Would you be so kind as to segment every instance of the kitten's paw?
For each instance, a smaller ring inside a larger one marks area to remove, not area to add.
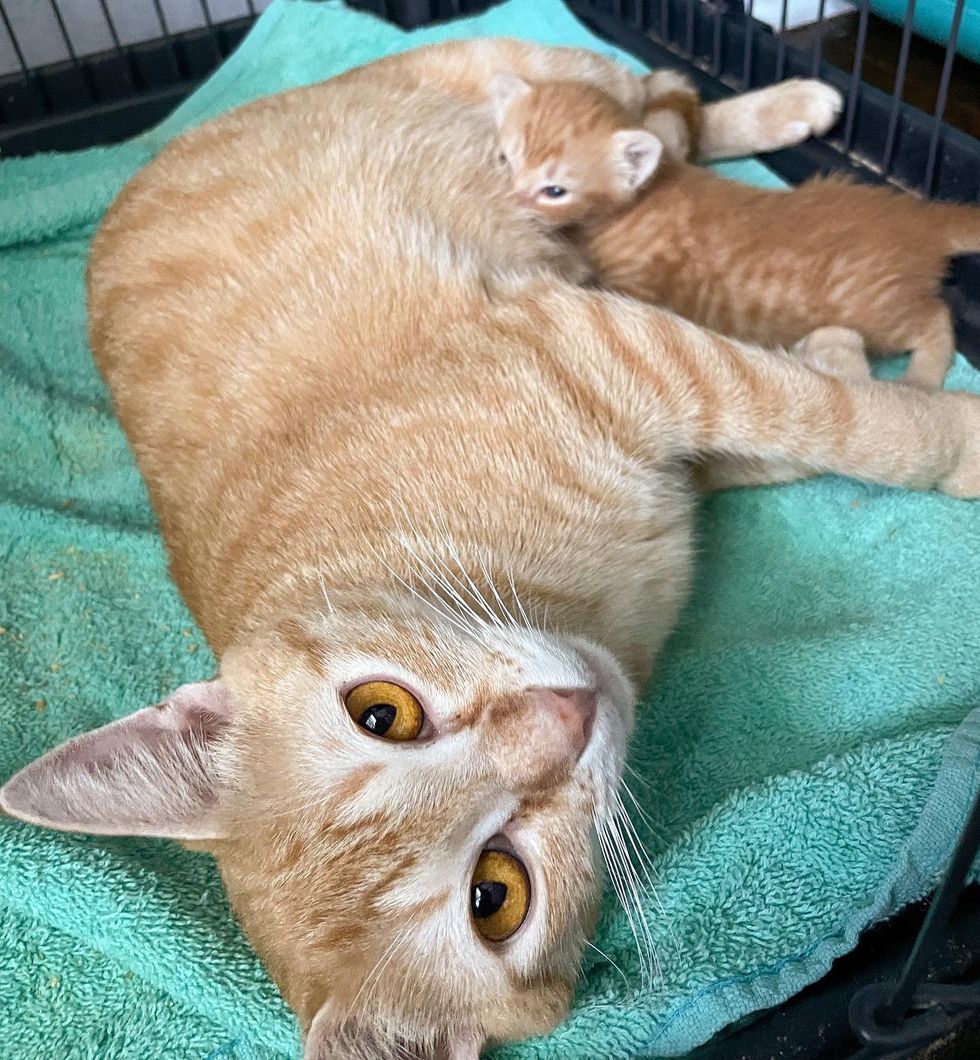
[[[816,329],[794,345],[790,352],[810,367],[827,375],[853,382],[865,382],[871,379],[870,366],[866,356],[864,339],[857,331],[843,327],[829,326]]]
[[[780,83],[760,91],[758,118],[760,134],[760,150],[774,150],[794,145],[812,136],[821,136],[834,125],[843,107],[843,97],[835,88],[813,79],[796,79]]]
[[[936,396],[943,404],[940,415],[958,414],[962,428],[962,443],[955,469],[938,483],[938,489],[947,495],[965,499],[980,499],[980,396],[960,393],[945,393]]]

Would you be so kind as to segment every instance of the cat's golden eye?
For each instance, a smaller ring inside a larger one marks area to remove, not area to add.
[[[417,699],[403,687],[389,681],[371,681],[357,686],[349,691],[345,698],[345,706],[352,719],[361,727],[373,735],[388,740],[403,742],[416,739],[421,731],[425,716]]]
[[[512,936],[523,924],[530,906],[531,890],[528,875],[521,861],[513,855],[504,851],[487,849],[480,856],[472,876],[470,896],[470,906],[475,928],[482,937],[493,942],[501,942]]]

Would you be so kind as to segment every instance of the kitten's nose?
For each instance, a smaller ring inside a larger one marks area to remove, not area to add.
[[[569,689],[531,688],[533,707],[540,715],[552,720],[568,744],[572,756],[576,762],[588,744],[595,718],[597,695],[594,690],[582,688]]]

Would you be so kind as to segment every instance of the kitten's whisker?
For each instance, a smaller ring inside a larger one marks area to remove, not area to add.
[[[335,615],[335,609],[331,601],[325,585],[323,570],[323,560],[318,546],[314,544],[314,556],[316,564],[315,572],[321,593],[324,601],[331,615]]]
[[[422,579],[427,588],[443,602],[454,607],[461,621],[464,615],[456,609],[453,602],[466,605],[449,583],[432,568],[431,561],[436,559],[430,535],[423,535],[416,525],[403,500],[400,500],[401,518],[404,529],[395,532],[394,537],[403,551],[407,553],[414,562],[413,572]],[[432,582],[433,578],[443,591],[437,591]],[[429,562],[422,554],[424,549]],[[470,617],[475,617],[470,610]]]
[[[416,558],[416,563],[423,568],[415,571],[424,581],[428,588],[449,606],[460,619],[466,623],[472,636],[476,639],[483,639],[486,625],[441,573],[430,565],[423,565],[421,559]]]
[[[452,556],[462,577],[467,583],[469,592],[477,604],[487,615],[490,622],[499,627],[503,626],[502,618],[489,604],[482,592],[469,575],[463,562],[455,542],[449,530],[444,513],[440,513],[440,519],[444,535],[444,541]]]
[[[629,832],[632,839],[637,844],[637,855],[659,879],[659,874],[656,869],[651,854],[641,842],[635,823],[618,793],[615,797],[617,818]]]
[[[400,574],[389,564],[377,546],[372,546],[371,549],[378,562],[409,592],[443,619],[449,622],[466,635],[471,636],[470,630],[458,615],[439,605],[445,603],[440,594],[434,590],[431,585],[425,583],[427,589],[434,594],[434,599],[429,599],[421,594]]]
[[[379,555],[378,559],[398,582],[416,598],[445,620],[449,622],[461,632],[467,636],[471,636],[473,631],[458,617],[441,607],[419,592]]]
[[[440,567],[439,573],[447,589],[467,612],[475,622],[484,627],[487,625],[487,620],[475,611],[468,600],[461,593],[470,592],[459,576],[455,574],[447,562],[441,559],[433,557]],[[444,544],[446,548],[452,550],[453,546],[450,540],[446,537]]]
[[[342,1025],[347,1023],[362,993],[379,978],[399,947],[410,938],[410,924],[404,927],[395,936],[383,952],[379,959],[365,978],[356,992],[342,1022]]]

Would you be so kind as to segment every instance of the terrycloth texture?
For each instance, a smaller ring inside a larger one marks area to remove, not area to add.
[[[654,991],[640,992],[628,928],[609,902],[596,940],[624,972],[591,954],[572,1017],[551,1038],[500,1051],[503,1058],[584,1058],[683,1053],[731,1020],[778,1001],[819,976],[865,925],[923,893],[934,880],[977,782],[980,716],[963,720],[980,699],[980,505],[827,479],[785,488],[732,492],[705,504],[700,530],[701,568],[695,596],[641,710],[632,765],[643,779],[630,782],[657,828],[637,827],[656,858],[661,883],[648,905],[664,974]],[[443,36],[514,33],[546,42],[605,45],[590,38],[555,0],[514,0],[481,18],[410,35],[334,5],[274,4],[239,53],[160,130],[122,147],[0,164],[0,778],[68,736],[155,700],[174,685],[211,674],[213,662],[169,581],[144,491],[85,346],[82,272],[89,239],[102,212],[124,181],[179,129],[253,96],[331,75],[354,63]],[[212,862],[166,843],[64,836],[3,820],[0,833],[0,1054],[14,1058],[282,1058],[296,1054],[295,1024],[230,918]],[[978,390],[978,375],[960,362],[950,384]],[[752,163],[727,170],[757,178],[767,171]]]

